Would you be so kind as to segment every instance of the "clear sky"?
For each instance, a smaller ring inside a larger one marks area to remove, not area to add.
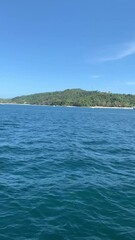
[[[0,3],[0,97],[8,97],[39,92],[62,90],[69,88],[81,88],[87,90],[93,90],[106,91],[135,94],[135,0],[21,0],[1,0]]]

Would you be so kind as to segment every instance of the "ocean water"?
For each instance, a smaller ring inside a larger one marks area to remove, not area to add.
[[[18,106],[0,105],[0,240],[110,240],[135,240],[135,110],[75,108],[35,106]]]

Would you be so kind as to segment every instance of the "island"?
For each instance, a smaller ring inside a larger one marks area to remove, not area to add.
[[[67,106],[72,107],[70,106],[87,107],[102,107],[109,108],[107,107],[124,108],[134,108],[135,104],[135,95],[131,94],[123,94],[107,92],[93,91],[88,91],[80,89],[67,89],[63,91],[48,92],[40,93],[38,93],[29,95],[19,96],[9,99],[0,99],[0,103],[3,104],[9,103],[12,104],[28,104],[37,105],[58,106]]]

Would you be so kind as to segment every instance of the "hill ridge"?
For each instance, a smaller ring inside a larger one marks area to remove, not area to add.
[[[115,107],[134,107],[135,105],[135,95],[129,94],[123,94],[107,92],[93,91],[89,91],[78,88],[74,88],[76,89],[66,89],[62,91],[46,92],[20,96],[11,99],[9,100],[13,103],[28,104],[45,105],[72,106],[83,106],[87,107],[92,106]]]

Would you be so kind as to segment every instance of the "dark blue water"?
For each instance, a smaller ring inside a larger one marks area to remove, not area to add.
[[[0,108],[0,240],[32,240],[36,239],[51,240],[126,240],[135,239],[135,110],[101,109],[75,108],[53,107],[27,106],[8,106],[1,105]]]

